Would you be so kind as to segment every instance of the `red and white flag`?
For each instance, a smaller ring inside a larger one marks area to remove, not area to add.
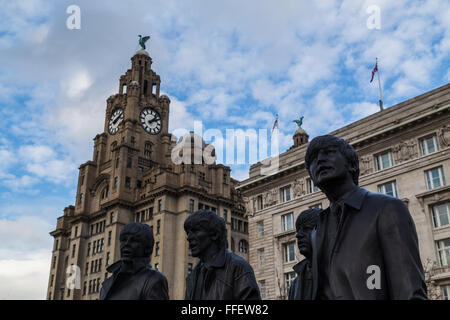
[[[278,114],[276,114],[276,119],[275,119],[271,134],[271,137],[275,128],[278,128]]]
[[[377,61],[373,70],[372,69],[372,74],[370,82],[370,84],[373,80],[375,74],[378,70],[377,63]]]

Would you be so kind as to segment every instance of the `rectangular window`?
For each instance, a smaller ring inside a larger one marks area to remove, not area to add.
[[[53,287],[54,277],[54,275],[51,275],[51,278],[50,287]]]
[[[110,246],[111,244],[112,235],[112,231],[109,231],[108,234],[108,243],[107,241],[108,244],[106,245]]]
[[[443,168],[442,166],[435,168],[425,171],[426,178],[427,182],[427,186],[429,190],[442,186],[446,184],[444,175]]]
[[[310,193],[314,193],[320,191],[318,187],[314,185],[314,184],[313,180],[309,179],[307,179],[308,192]]]
[[[56,267],[56,256],[53,257],[52,268],[54,268]]]
[[[72,251],[72,258],[75,257],[76,248],[76,244],[73,244]]]
[[[387,151],[385,152],[380,154],[375,157],[376,159],[377,171],[383,170],[393,166],[393,162],[392,153],[391,151]]]
[[[448,285],[442,285],[441,288],[444,301],[445,300],[450,300],[450,284],[446,284]]]
[[[160,249],[160,242],[156,242],[155,245],[155,256],[159,256],[160,252],[159,253]]]
[[[262,195],[259,195],[257,198],[257,206],[258,210],[262,210],[263,208],[263,199]]]
[[[132,166],[132,159],[133,158],[129,157],[127,159],[127,168],[131,168]]]
[[[87,262],[85,266],[85,275],[88,275],[89,267],[89,262]]]
[[[156,234],[158,234],[159,236],[160,232],[161,224],[161,220],[157,220],[157,223]]]
[[[114,219],[114,212],[111,212],[110,215],[110,224],[112,224]]]
[[[322,203],[318,203],[318,204],[313,205],[309,207],[310,209],[315,208],[320,209],[324,208],[322,207]]]
[[[130,143],[132,147],[135,145],[135,138],[136,137],[132,136],[130,138]]]
[[[114,188],[117,187],[118,181],[118,177],[114,177],[114,181],[113,186]]]
[[[287,231],[293,229],[294,225],[293,224],[293,213],[290,213],[286,214],[281,217],[282,219],[282,231]]]
[[[136,186],[139,190],[142,186],[142,181],[141,180],[137,180]]]
[[[110,252],[107,252],[106,259],[106,263],[105,263],[107,267],[110,263]]]
[[[295,272],[288,272],[290,273],[285,273],[285,283],[286,295],[290,294],[289,293],[290,288],[292,283],[296,277],[297,276]]]
[[[420,139],[420,143],[422,154],[423,155],[427,155],[435,152],[439,150],[439,149],[436,136],[434,133],[434,135],[423,138]]]
[[[158,212],[161,212],[162,210],[162,200],[160,200],[162,199],[158,200]]]
[[[120,158],[117,158],[115,164],[115,165],[116,170],[119,166]]]
[[[392,181],[390,182],[386,182],[388,183],[378,185],[378,192],[383,194],[388,195],[393,197],[398,198],[398,195],[396,181]]]
[[[224,208],[223,217],[225,221],[226,223],[227,221],[227,210],[225,209]]]
[[[126,177],[125,180],[125,187],[130,188],[131,188],[131,179],[130,177]]]
[[[194,199],[190,199],[189,206],[189,212],[192,213],[194,212],[195,208],[195,203]]]
[[[286,262],[290,262],[295,261],[295,242],[289,242],[284,245],[284,261]]]
[[[85,176],[84,175],[82,176],[81,177],[80,185],[82,185],[80,186],[84,185],[84,180]]]
[[[87,256],[91,255],[90,254],[91,243],[88,243],[87,246]]]
[[[445,239],[440,241],[437,241],[437,245],[438,253],[440,264],[442,266],[450,266],[450,238]]]
[[[77,203],[81,204],[83,200],[83,193],[80,193],[79,198],[79,202]]]
[[[259,237],[263,237],[264,235],[264,223],[265,222],[261,221],[257,223],[258,227],[258,235]]]
[[[258,283],[260,291],[261,299],[265,299],[266,297],[266,287],[265,280],[261,280],[259,281],[258,282]]]
[[[260,267],[264,266],[264,248],[260,248],[262,249],[258,249],[258,262]]]
[[[205,173],[203,172],[199,172],[199,176],[200,180],[204,181],[205,179]]]
[[[83,294],[82,292],[83,296],[86,295],[87,283],[87,281],[84,281],[83,286]]]
[[[158,270],[159,270],[159,264],[157,263],[155,263],[155,269]]]
[[[446,202],[448,203],[444,203],[432,206],[433,221],[434,225],[435,228],[445,226],[450,224],[450,202]]]
[[[227,181],[227,174],[223,174],[223,183],[225,183],[226,185]]]
[[[291,197],[290,186],[288,186],[280,189],[280,202],[285,202],[291,200]]]

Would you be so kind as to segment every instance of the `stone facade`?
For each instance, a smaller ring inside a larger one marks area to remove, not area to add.
[[[407,205],[415,222],[419,239],[420,253],[426,272],[429,296],[435,299],[441,299],[450,294],[450,223],[450,83],[444,86],[374,114],[330,133],[346,140],[357,150],[360,162],[360,174],[359,185],[373,192],[383,192],[402,199]],[[250,167],[249,179],[241,182],[237,188],[245,196],[249,217],[250,263],[254,269],[263,296],[267,299],[285,299],[288,286],[295,276],[292,266],[302,258],[298,251],[295,238],[295,220],[301,211],[317,206],[326,208],[329,204],[324,194],[314,187],[305,168],[304,158],[307,146],[308,137],[305,131],[294,134],[294,145],[279,157],[279,170],[269,175],[260,174],[264,166],[260,162]]]
[[[173,161],[171,156],[174,148],[181,147],[179,155],[190,150],[194,158],[198,147],[202,153],[207,147],[210,152],[212,147],[200,140],[199,147],[193,142],[200,137],[191,134],[187,135],[177,143],[177,138],[168,132],[170,101],[168,97],[160,94],[160,78],[151,68],[152,59],[146,51],[140,50],[131,58],[132,67],[119,79],[119,93],[107,98],[104,132],[94,138],[93,160],[82,164],[79,169],[76,203],[64,209],[64,215],[58,218],[56,228],[51,234],[54,238],[54,242],[47,295],[47,299],[89,300],[98,299],[102,281],[110,275],[106,270],[107,266],[120,259],[119,236],[121,228],[126,224],[133,221],[145,223],[153,227],[155,246],[151,259],[152,265],[167,276],[170,299],[184,299],[185,278],[198,261],[190,255],[183,225],[186,218],[190,213],[201,208],[211,209],[226,219],[229,247],[248,260],[248,241],[247,222],[242,196],[233,188],[238,182],[230,177],[230,167],[197,159],[198,161]],[[147,113],[151,113],[152,120],[143,121]]]

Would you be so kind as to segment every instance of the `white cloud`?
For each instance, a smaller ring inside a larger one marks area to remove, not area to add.
[[[81,96],[85,90],[87,90],[93,83],[91,75],[85,70],[79,71],[75,72],[75,71],[67,76],[67,79],[63,79],[63,87],[65,90],[68,97],[72,98],[76,98]]]

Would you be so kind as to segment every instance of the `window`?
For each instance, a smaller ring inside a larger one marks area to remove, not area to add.
[[[314,193],[319,191],[319,188],[313,184],[315,183],[310,179],[308,177],[307,181],[308,191],[310,193]]]
[[[110,224],[112,224],[114,219],[114,212],[111,212],[110,215]]]
[[[140,174],[141,173],[143,172],[143,167],[142,166],[138,166],[138,170]]]
[[[120,158],[117,158],[115,164],[115,165],[116,170],[119,166]]]
[[[391,151],[387,151],[383,153],[376,156],[376,161],[377,171],[383,170],[393,166],[393,160]]]
[[[88,243],[87,248],[87,256],[91,255],[90,254],[91,243]]]
[[[281,217],[282,219],[282,231],[285,231],[293,229],[293,213],[290,213],[286,214]]]
[[[161,212],[162,210],[162,200],[160,200],[162,199],[158,200],[158,212]]]
[[[81,204],[83,200],[83,193],[80,193],[79,198],[79,202],[77,203]]]
[[[55,242],[55,250],[58,250],[59,241],[57,239]]]
[[[322,207],[322,203],[318,203],[318,204],[313,205],[309,207],[310,209],[315,208],[320,209],[324,208]]]
[[[398,198],[398,194],[397,190],[396,181],[392,181],[387,183],[379,185],[378,186],[378,192],[383,194]]]
[[[436,135],[431,135],[433,136],[430,136],[420,139],[420,144],[422,152],[422,155],[427,155],[435,152],[439,150]]]
[[[54,268],[56,267],[56,256],[53,257],[52,268]]]
[[[258,210],[262,210],[263,208],[263,199],[262,195],[259,195],[257,198],[257,206]]]
[[[450,284],[446,284],[448,285],[442,285],[441,288],[443,296],[443,299],[446,300],[450,300]]]
[[[450,266],[450,238],[445,239],[440,241],[437,241],[437,245],[438,253],[440,264],[442,266]]]
[[[133,148],[135,144],[135,138],[136,137],[132,136],[130,138],[130,143]]]
[[[427,186],[429,190],[430,189],[436,188],[442,186],[446,184],[444,175],[443,168],[442,166],[435,168],[425,171],[426,178],[427,182]]]
[[[156,242],[155,245],[155,256],[159,256],[160,246],[160,242]]]
[[[106,262],[105,265],[108,266],[110,262],[110,252],[107,252],[106,258]]]
[[[108,198],[109,194],[109,186],[107,185],[103,190],[101,195],[101,199],[105,199]]]
[[[76,244],[73,244],[72,251],[72,258],[75,257],[76,248]]]
[[[205,173],[203,172],[199,172],[199,179],[203,181],[205,180]]]
[[[51,278],[50,287],[53,287],[54,277],[54,275],[51,275]]]
[[[137,180],[136,186],[139,190],[142,186],[142,181],[141,180]]]
[[[87,283],[87,281],[84,281],[83,286],[83,294],[82,292],[83,296],[86,295]]]
[[[88,275],[89,267],[89,262],[87,262],[85,266],[85,275]]]
[[[155,263],[155,269],[158,270],[159,270],[159,264],[157,263]]]
[[[187,275],[190,275],[191,274],[193,269],[193,265],[192,263],[188,263],[187,268]]]
[[[261,221],[257,223],[258,227],[258,235],[259,237],[263,237],[264,235],[264,223],[265,222]]]
[[[291,199],[290,192],[290,186],[288,186],[280,189],[280,202],[285,202],[290,200]]]
[[[133,158],[129,157],[127,159],[127,168],[132,168],[132,159]]]
[[[190,166],[190,170],[189,168],[190,173],[193,173],[194,171],[194,166]]]
[[[225,221],[226,223],[227,221],[227,211],[228,210],[224,209],[223,217]]]
[[[294,272],[288,272],[290,273],[285,273],[285,283],[286,295],[290,294],[289,293],[290,288],[292,283],[296,277],[296,273]]]
[[[448,203],[444,203],[432,206],[433,221],[434,225],[435,228],[445,226],[450,224],[450,202],[446,202]]]
[[[152,150],[152,146],[151,142],[147,142],[149,141],[145,142],[144,152],[144,156],[146,159],[150,159]]]
[[[239,243],[239,252],[243,253],[247,253],[248,251],[248,245],[247,241],[243,240],[240,240]]]
[[[157,223],[156,234],[160,234],[161,222],[161,220],[157,220]]]
[[[118,181],[118,177],[114,177],[114,181],[113,186],[114,188],[117,187]]]
[[[85,175],[81,176],[80,186],[82,186],[84,184],[84,180],[85,176],[83,176]]]
[[[258,262],[260,267],[264,266],[264,248],[260,248],[262,249],[258,249]]]
[[[223,183],[225,183],[226,185],[227,181],[227,174],[224,173],[223,176]]]
[[[88,291],[89,295],[92,291],[92,280],[89,280],[89,284]]]
[[[266,287],[265,280],[261,280],[259,281],[258,282],[258,283],[260,291],[261,298],[264,299],[266,298]]]
[[[125,180],[125,185],[127,188],[131,188],[131,179],[130,177],[126,177]]]
[[[110,246],[111,245],[112,231],[109,231],[108,234],[108,240],[107,245]]]
[[[75,229],[75,237],[79,236],[78,235],[78,226],[76,226]]]
[[[290,262],[295,261],[295,241],[284,244],[284,261],[286,262]]]

